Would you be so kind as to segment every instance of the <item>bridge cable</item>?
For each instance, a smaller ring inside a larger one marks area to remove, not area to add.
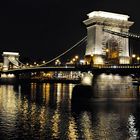
[[[16,59],[16,61],[20,63],[21,65],[26,66],[26,64],[25,64],[20,61],[18,60],[20,59]]]
[[[40,67],[48,64],[56,60],[66,54],[73,49],[79,45],[84,43],[86,41],[87,37],[86,35],[84,38],[83,38],[75,44],[70,48],[61,54],[50,60],[45,63],[41,64],[37,66],[34,67]]]
[[[11,63],[17,67],[21,67],[13,62],[17,61],[16,60],[16,59],[12,61],[12,59],[8,58],[8,59]]]
[[[103,30],[103,31],[116,35],[127,38],[129,37],[134,38],[140,39],[140,35],[128,32],[117,32],[112,30],[104,29]]]

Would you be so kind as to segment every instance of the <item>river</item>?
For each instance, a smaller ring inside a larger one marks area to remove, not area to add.
[[[94,103],[90,102],[83,106],[77,102],[77,105],[72,105],[71,101],[74,84],[54,83],[53,84],[47,83],[21,83],[23,84],[7,85],[0,85],[0,140],[17,139],[30,139],[53,140],[57,139],[64,140],[105,140],[125,140],[130,139],[134,140],[139,138],[140,134],[140,106],[138,102],[98,102]],[[124,92],[124,90],[119,90],[119,92]],[[108,88],[108,85],[103,88]],[[113,93],[116,94],[116,91]]]

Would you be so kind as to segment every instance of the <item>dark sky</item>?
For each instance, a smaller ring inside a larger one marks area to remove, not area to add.
[[[140,8],[138,0],[128,0],[130,1],[124,0],[125,1],[119,0],[11,0],[5,1],[5,0],[0,2],[0,36],[1,34],[0,43],[0,53],[2,54],[3,51],[9,51],[20,52],[21,58],[27,58],[36,60],[40,59],[44,59],[48,60],[56,56],[69,48],[78,41],[86,35],[86,29],[82,21],[87,18],[87,14],[91,12],[96,10],[100,10],[130,15],[130,19],[136,23],[133,26],[129,31],[136,33],[140,33]],[[72,52],[74,54],[79,54],[83,55],[85,50],[85,45],[82,45],[81,48],[77,48],[76,50]]]

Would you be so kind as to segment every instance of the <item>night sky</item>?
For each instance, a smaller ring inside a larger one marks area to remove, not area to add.
[[[83,25],[83,20],[87,19],[87,14],[91,12],[96,10],[112,12],[123,14],[126,14],[130,16],[129,20],[135,21],[135,24],[131,27],[130,31],[136,33],[140,33],[140,6],[137,0],[124,1],[120,0],[80,0],[82,1],[76,0],[37,0],[10,0],[6,1],[0,1],[0,36],[1,34],[0,43],[0,53],[2,54],[3,51],[12,51],[20,53],[21,59],[38,60],[48,60],[60,54],[69,48],[85,36],[86,36],[86,28],[84,24]],[[84,43],[81,47],[76,49],[71,52],[73,55],[78,54],[81,56],[84,55],[85,47]],[[136,42],[134,47],[138,50],[140,39],[139,42]],[[68,59],[72,55],[70,54],[64,57]]]

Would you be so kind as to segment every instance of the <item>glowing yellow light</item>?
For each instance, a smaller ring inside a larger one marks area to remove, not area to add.
[[[77,55],[76,54],[75,59],[78,59],[80,57]]]
[[[71,60],[75,61],[77,59],[74,58]]]
[[[89,74],[85,74],[82,79],[81,83],[85,85],[92,85],[92,75]]]
[[[134,54],[132,54],[132,58],[135,58],[137,56]]]
[[[106,49],[106,52],[109,52],[109,49]]]
[[[137,57],[137,60],[140,60],[140,57]]]
[[[73,64],[73,61],[71,59],[70,63]]]
[[[69,139],[76,140],[78,136],[76,132],[76,129],[74,128],[77,128],[76,123],[74,119],[74,118],[71,117],[69,122],[68,131],[68,135]]]

